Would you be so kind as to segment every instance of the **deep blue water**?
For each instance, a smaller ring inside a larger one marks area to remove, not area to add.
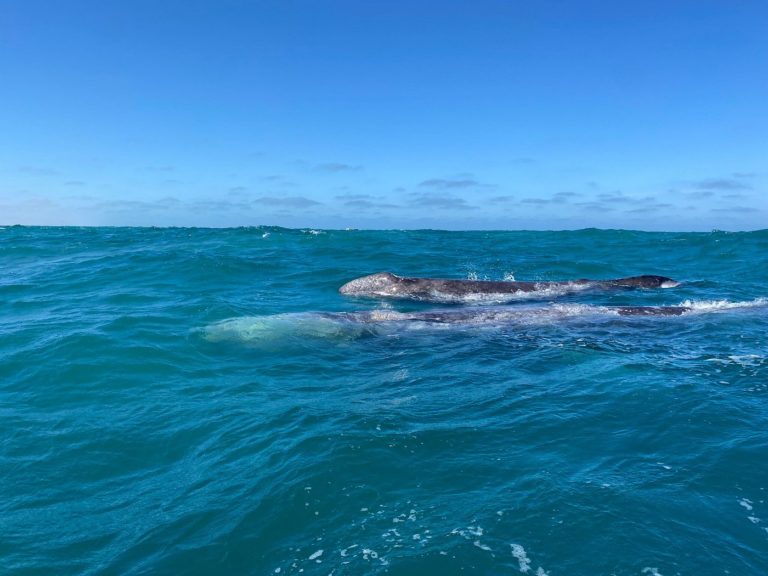
[[[652,233],[592,230],[557,232],[317,231],[259,227],[227,230],[5,227],[0,236],[0,574],[336,574],[715,575],[768,574],[768,232]],[[403,275],[486,279],[553,280],[659,274],[680,280],[679,288],[580,293],[515,301],[507,305],[516,315],[508,322],[445,324],[399,321],[363,324],[332,320],[316,312],[430,310],[429,304],[344,298],[336,291],[345,281],[384,269]],[[688,305],[694,310],[679,317],[628,318],[595,311],[606,305]]]

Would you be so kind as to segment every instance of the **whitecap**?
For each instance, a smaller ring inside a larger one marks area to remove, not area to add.
[[[512,555],[518,560],[520,573],[526,573],[530,570],[530,566],[531,562],[526,553],[524,547],[518,544],[510,544],[512,551]]]
[[[744,498],[739,501],[739,504],[743,507],[748,511],[752,511],[753,510],[752,501],[748,499]]]
[[[745,301],[713,300],[685,300],[679,304],[679,306],[689,308],[695,312],[709,312],[745,308],[763,307],[768,306],[768,298],[761,297],[753,300]]]

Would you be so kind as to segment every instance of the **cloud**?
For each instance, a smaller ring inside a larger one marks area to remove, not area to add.
[[[565,191],[556,193],[548,198],[544,197],[530,197],[520,200],[520,204],[525,204],[539,206],[543,206],[549,204],[562,204],[567,203],[572,199],[583,195],[578,193],[569,191]],[[492,197],[489,201],[494,204],[509,203],[514,200],[514,196],[510,195]]]
[[[719,213],[733,213],[737,214],[758,212],[759,210],[757,208],[744,206],[732,206],[734,207],[720,208],[713,208],[709,211]]]
[[[384,197],[379,196],[375,196],[368,194],[343,194],[335,196],[335,199],[344,201],[363,200],[379,200]]]
[[[241,195],[247,192],[248,188],[245,186],[235,186],[228,188],[227,192],[231,195]]]
[[[335,196],[335,199],[342,201],[345,207],[363,210],[376,209],[398,209],[402,206],[386,202],[381,202],[386,199],[382,196],[375,196],[368,194],[344,194]]]
[[[625,211],[625,213],[630,214],[644,214],[657,212],[664,209],[673,208],[674,206],[668,203],[656,203],[649,205],[631,209]]]
[[[253,204],[261,204],[269,206],[276,206],[295,208],[305,208],[322,205],[322,203],[302,196],[284,197],[273,197],[265,196],[253,200]]]
[[[18,171],[27,174],[35,176],[52,176],[59,175],[59,172],[53,169],[45,167],[28,165],[18,167]]]
[[[109,212],[116,212],[137,211],[146,212],[160,210],[168,210],[171,206],[167,204],[163,204],[153,201],[127,200],[112,200],[97,203],[87,208],[94,210],[101,210]]]
[[[686,197],[696,199],[705,199],[714,196],[714,192],[710,190],[700,190],[696,191],[683,193]]]
[[[470,178],[464,179],[444,179],[435,178],[431,179],[425,180],[418,185],[424,187],[442,189],[459,189],[480,186],[481,184],[476,180]]]
[[[249,211],[253,208],[248,202],[227,200],[201,200],[189,202],[184,202],[175,197],[168,196],[153,201],[133,200],[116,200],[99,202],[86,207],[90,210],[101,211],[112,213],[138,212],[145,213],[175,211],[188,211],[196,214],[217,212],[244,211]]]
[[[410,203],[412,206],[433,208],[445,210],[474,210],[478,207],[467,204],[466,199],[449,196],[444,196],[433,193],[412,193]]]
[[[567,203],[570,199],[582,196],[582,194],[570,191],[562,191],[553,195],[551,201],[554,203]]]
[[[368,200],[350,200],[343,203],[346,207],[364,210],[375,209],[399,209],[403,207],[395,204],[388,203],[384,203],[372,202]]]
[[[64,186],[73,187],[81,187],[86,185],[85,182],[77,180],[72,180],[64,182]]]
[[[318,164],[314,169],[321,172],[331,173],[352,172],[362,170],[362,166],[346,164],[346,163],[331,162],[329,163]]]
[[[270,189],[291,188],[296,188],[298,185],[294,182],[287,179],[284,175],[280,174],[274,174],[260,178],[262,181],[270,183]]]
[[[575,203],[576,206],[585,210],[604,212],[608,212],[615,211],[615,208],[604,203],[600,202],[591,201],[589,202],[585,202]]]
[[[194,213],[217,212],[226,212],[234,210],[240,211],[247,211],[251,209],[250,203],[244,202],[236,202],[228,200],[205,200],[193,202],[189,205],[189,209]]]
[[[728,177],[710,178],[684,181],[680,183],[683,190],[670,190],[673,192],[692,199],[705,199],[712,198],[716,196],[732,200],[745,197],[738,194],[749,191],[754,189],[753,185],[743,180],[747,178],[752,178],[756,174],[743,172],[735,172]]]
[[[597,195],[597,199],[599,202],[611,204],[631,204],[635,205],[653,202],[656,200],[654,196],[637,197],[625,195],[620,191],[617,191],[609,193],[602,193]]]
[[[625,196],[619,191],[608,193],[602,193],[597,195],[597,199],[601,202],[612,203],[628,203],[633,202],[633,198]]]
[[[752,186],[736,178],[711,178],[698,181],[692,182],[693,186],[701,190],[724,191],[745,190],[752,189]]]
[[[573,205],[586,210],[601,212],[611,212],[621,208],[624,214],[638,214],[655,212],[662,209],[675,207],[671,204],[658,202],[655,196],[644,196],[640,197],[629,195],[625,195],[621,190],[608,193],[599,193],[594,200],[576,203]]]
[[[357,199],[358,200],[352,199],[344,202],[344,205],[347,207],[359,209],[364,210],[376,208],[377,204],[369,200]]]

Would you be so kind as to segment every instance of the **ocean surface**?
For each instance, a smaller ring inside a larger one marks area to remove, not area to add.
[[[231,229],[74,228],[3,227],[0,238],[0,575],[474,575],[768,575],[768,232],[653,233],[593,230],[550,232],[337,231],[262,227]],[[408,276],[542,281],[660,274],[682,282],[676,288],[531,294],[505,302],[434,304],[344,297],[337,288],[353,278],[385,270]],[[457,323],[414,320],[419,312],[472,307],[509,311]],[[692,310],[675,317],[621,317],[608,306],[685,305]],[[374,311],[364,323],[335,313]]]

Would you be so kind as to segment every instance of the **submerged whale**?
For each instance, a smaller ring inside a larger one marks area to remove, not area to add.
[[[201,329],[202,337],[211,342],[237,342],[260,346],[279,345],[289,342],[303,345],[307,338],[338,340],[348,340],[370,335],[389,335],[410,332],[416,334],[426,331],[492,329],[537,326],[545,327],[567,323],[574,327],[582,325],[588,329],[603,322],[618,322],[641,326],[658,322],[678,322],[704,314],[756,311],[763,315],[768,308],[768,297],[748,301],[685,301],[681,304],[668,306],[609,306],[569,303],[562,304],[466,307],[457,307],[403,312],[385,308],[356,311],[316,311],[279,313],[270,315],[235,317],[215,322]]]
[[[344,295],[355,296],[397,298],[424,301],[449,302],[480,300],[505,300],[523,295],[558,295],[588,289],[647,288],[670,288],[680,285],[677,281],[667,277],[654,275],[645,275],[605,280],[580,279],[568,281],[541,282],[519,281],[489,281],[402,277],[386,271],[354,279],[340,287],[339,292]]]
[[[573,305],[555,306],[531,308],[506,308],[502,307],[486,309],[458,309],[410,312],[401,312],[389,310],[379,310],[356,312],[346,312],[320,313],[324,318],[359,323],[416,322],[458,324],[487,324],[511,322],[518,320],[536,318],[551,319],[595,315],[646,316],[679,316],[693,309],[688,306],[607,306]]]
[[[207,326],[203,332],[206,340],[214,342],[235,341],[254,343],[278,342],[286,338],[301,341],[307,337],[337,339],[356,338],[366,334],[390,333],[389,330],[399,331],[450,328],[470,328],[544,325],[554,322],[586,320],[591,324],[597,320],[624,317],[678,317],[697,310],[692,306],[602,306],[571,304],[561,305],[554,304],[545,306],[470,307],[407,312],[384,309],[348,312],[302,312],[284,313],[266,316],[253,316],[228,319]]]

